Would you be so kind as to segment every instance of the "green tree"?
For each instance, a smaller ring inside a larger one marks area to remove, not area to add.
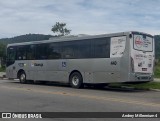
[[[154,36],[155,42],[155,51],[156,59],[160,59],[160,35],[156,35]]]
[[[5,64],[6,50],[6,45],[5,45],[2,43],[0,43],[0,71],[4,71]]]
[[[52,32],[57,34],[57,36],[62,36],[69,35],[71,31],[72,30],[67,29],[66,27],[66,23],[55,22],[57,23],[53,26],[52,27],[51,31],[54,31]]]
[[[6,50],[5,52],[6,48],[5,50],[6,46],[4,44],[0,43],[0,58],[4,57],[5,55],[5,54]]]

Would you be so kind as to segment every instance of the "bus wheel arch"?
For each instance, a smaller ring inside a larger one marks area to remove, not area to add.
[[[26,74],[24,70],[22,69],[20,69],[17,74],[17,78],[19,79],[20,83],[25,84],[27,83],[26,76]]]
[[[83,83],[83,77],[81,73],[77,70],[74,70],[70,73],[69,78],[69,83],[71,87],[79,89],[77,88],[83,88],[84,84]]]

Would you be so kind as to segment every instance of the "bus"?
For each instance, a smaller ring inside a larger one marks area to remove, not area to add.
[[[153,81],[154,71],[155,50],[154,39],[152,35],[141,32],[131,31],[129,32],[123,32],[110,34],[96,35],[77,36],[59,37],[53,37],[48,40],[27,42],[19,43],[8,44],[7,51],[6,76],[11,79],[19,79],[21,83],[26,83],[30,80],[39,81],[52,81],[57,82],[68,83],[74,88],[80,88],[84,86],[84,84],[99,84],[104,85],[109,83],[118,82],[146,82]]]

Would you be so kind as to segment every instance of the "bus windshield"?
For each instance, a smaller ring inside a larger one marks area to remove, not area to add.
[[[147,36],[148,35],[139,34],[135,34],[134,36],[133,47],[135,50],[147,52],[152,52],[153,50],[153,37]]]

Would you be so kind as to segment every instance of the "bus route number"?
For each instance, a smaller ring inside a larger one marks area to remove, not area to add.
[[[117,65],[117,61],[111,61],[111,65]]]

